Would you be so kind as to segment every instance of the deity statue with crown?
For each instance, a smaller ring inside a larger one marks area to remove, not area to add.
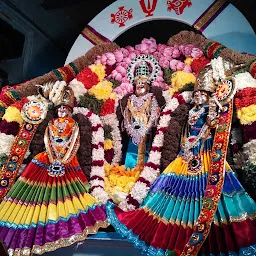
[[[233,100],[236,85],[231,75],[239,66],[220,58],[214,59],[199,72],[193,92],[193,105],[188,114],[188,120],[184,127],[180,145],[180,150],[175,160],[171,162],[163,172],[152,184],[144,200],[138,208],[127,212],[116,206],[110,201],[107,205],[107,212],[110,222],[119,233],[138,248],[146,255],[179,255],[183,256],[192,255],[255,255],[255,235],[256,231],[255,220],[256,205],[254,201],[247,193],[240,183],[235,173],[226,161],[227,147],[233,112]]]
[[[28,145],[31,138],[29,133],[46,117],[50,103],[54,105],[56,116],[46,126],[44,137],[45,151],[36,154],[21,175],[17,180],[8,181],[5,177],[1,182],[1,193],[4,194],[4,185],[13,182],[13,185],[0,204],[0,238],[7,246],[9,255],[23,255],[42,254],[46,252],[55,250],[61,247],[68,246],[85,239],[88,234],[96,233],[99,228],[108,226],[107,218],[104,206],[98,203],[96,199],[88,193],[89,185],[87,179],[78,162],[77,154],[80,144],[80,133],[79,126],[72,116],[74,104],[74,95],[72,89],[67,87],[65,82],[58,82],[45,85],[42,92],[44,97],[38,96],[24,104],[21,112],[23,124],[20,128],[17,138],[17,146],[14,142],[13,149],[6,164],[1,171],[1,175],[8,175],[11,168],[17,174],[16,170],[23,159],[21,152]],[[51,102],[45,99],[50,98]],[[38,145],[42,149],[42,145]]]

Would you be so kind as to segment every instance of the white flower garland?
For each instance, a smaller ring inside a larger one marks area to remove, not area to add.
[[[103,125],[110,125],[112,128],[111,134],[113,139],[113,143],[114,155],[111,165],[113,165],[120,162],[122,157],[122,151],[121,136],[119,127],[119,123],[116,114],[108,114],[108,115],[101,117],[101,118]]]
[[[4,154],[8,156],[10,153],[12,145],[15,139],[15,136],[11,135],[8,135],[4,133],[0,133],[0,154]]]
[[[104,179],[105,175],[104,166],[104,132],[100,118],[100,117],[88,109],[81,107],[75,107],[73,110],[73,114],[77,114],[79,113],[84,115],[91,122],[92,128],[92,164],[90,176],[91,194],[94,197],[101,203],[105,204],[109,199],[108,195],[104,189]]]
[[[256,165],[256,139],[254,139],[243,145],[243,151],[244,153],[247,157],[248,161],[252,164]]]
[[[249,88],[255,88],[256,86],[256,78],[255,80],[249,72],[243,72],[245,73],[240,73],[235,76],[235,79],[237,91],[244,90],[242,89]]]
[[[224,80],[226,77],[225,72],[224,65],[222,57],[219,56],[218,58],[214,59],[211,60],[211,64],[213,71],[213,77],[216,82],[218,82]]]
[[[62,93],[65,86],[67,85],[65,81],[56,81],[54,85],[53,86],[52,90],[50,91],[49,98],[56,106],[56,103],[58,103],[60,96]]]
[[[79,81],[76,78],[74,79],[70,82],[68,86],[73,90],[74,94],[75,97],[77,102],[81,101],[80,100],[80,97],[85,95],[87,93],[87,89],[85,88],[83,83]]]

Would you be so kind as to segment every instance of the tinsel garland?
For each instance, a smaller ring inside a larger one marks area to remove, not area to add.
[[[104,132],[101,121],[99,116],[95,114],[89,109],[78,107],[73,108],[73,114],[83,114],[91,122],[92,128],[92,139],[91,143],[92,147],[92,164],[89,183],[91,187],[91,195],[95,197],[100,203],[105,203],[110,199],[104,188],[104,178],[105,174],[104,169]]]

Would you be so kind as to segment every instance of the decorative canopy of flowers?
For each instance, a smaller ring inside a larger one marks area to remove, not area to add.
[[[140,174],[144,167],[136,167],[132,170],[126,170],[125,166],[120,165],[121,153],[121,140],[119,122],[115,114],[119,99],[134,92],[134,87],[127,76],[127,69],[135,57],[144,54],[153,55],[158,62],[161,68],[156,78],[150,86],[162,88],[165,92],[163,95],[167,101],[176,103],[173,105],[168,104],[168,109],[174,110],[178,106],[177,99],[169,101],[175,94],[187,90],[189,86],[193,86],[196,79],[195,74],[202,58],[207,65],[208,60],[204,58],[203,52],[192,44],[169,46],[162,44],[157,44],[155,39],[151,38],[149,39],[143,39],[142,42],[134,47],[130,46],[118,49],[113,52],[107,52],[97,58],[94,64],[82,70],[76,78],[69,85],[74,91],[78,106],[90,109],[101,118],[105,134],[111,134],[111,137],[105,137],[104,144],[104,156],[101,160],[105,162],[105,189],[112,199],[116,202],[123,202],[131,191]],[[151,152],[151,158],[152,166],[158,166],[161,156],[161,152]],[[147,166],[143,173],[144,176],[138,181],[144,186],[147,179],[147,170],[154,168]],[[157,145],[162,143],[163,137],[161,134],[156,136]],[[137,195],[143,197],[144,193],[148,188],[148,182],[144,192]],[[160,168],[156,168],[156,173],[152,174],[155,178]],[[136,193],[136,187],[132,193]],[[157,160],[153,157],[157,155]],[[190,66],[194,63],[194,67]]]

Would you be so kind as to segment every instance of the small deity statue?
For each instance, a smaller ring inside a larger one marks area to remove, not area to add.
[[[88,234],[94,233],[101,227],[105,227],[108,225],[104,207],[98,203],[96,199],[87,193],[89,186],[85,175],[79,165],[77,157],[77,153],[80,143],[79,126],[72,117],[72,112],[74,101],[74,96],[72,90],[64,88],[56,97],[55,105],[57,117],[50,121],[45,131],[44,142],[46,150],[36,155],[28,165],[22,174],[6,195],[0,205],[0,240],[4,241],[8,249],[9,255],[23,255],[40,254],[73,244],[77,242],[85,239]],[[23,108],[25,117],[37,117],[38,105],[33,106],[29,104]],[[44,96],[50,94],[45,91]]]
[[[147,161],[150,143],[152,139],[151,134],[151,129],[156,126],[159,115],[159,107],[157,101],[155,97],[150,91],[150,81],[149,79],[150,71],[146,61],[142,61],[136,68],[136,74],[134,80],[135,94],[131,95],[128,99],[127,105],[124,111],[124,128],[127,133],[130,137],[128,148],[125,157],[125,167],[131,169],[137,166],[142,168]]]

